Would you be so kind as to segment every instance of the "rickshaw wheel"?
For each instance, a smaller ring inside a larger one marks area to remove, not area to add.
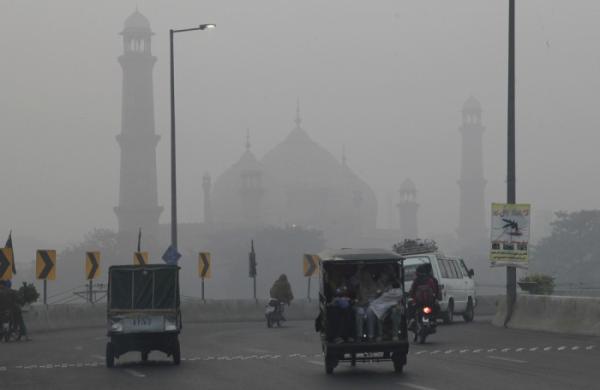
[[[115,360],[113,344],[109,341],[106,345],[106,367],[111,368],[115,367],[114,366],[114,358]]]
[[[392,356],[393,365],[394,367],[394,371],[397,373],[402,373],[403,371],[404,366],[405,362],[405,359],[402,359],[398,353],[394,353]]]
[[[178,339],[176,339],[174,347],[173,356],[173,361],[175,365],[179,365],[180,363],[181,358],[180,355],[180,344]]]
[[[326,353],[325,358],[325,370],[327,375],[333,374],[334,368],[336,367],[337,363],[336,359],[329,357]]]

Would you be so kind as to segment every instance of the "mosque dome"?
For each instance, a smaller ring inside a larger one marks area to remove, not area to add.
[[[142,14],[136,9],[125,21],[124,26],[124,31],[145,31],[150,32],[151,28],[149,20]]]
[[[476,111],[480,112],[482,109],[482,107],[480,103],[475,97],[471,96],[465,101],[465,102],[463,106],[463,111]]]

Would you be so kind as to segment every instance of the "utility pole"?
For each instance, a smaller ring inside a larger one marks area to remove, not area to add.
[[[515,0],[509,0],[508,52],[508,94],[507,117],[507,204],[516,204],[516,170],[515,147]],[[516,267],[509,265],[506,270],[507,286],[506,284],[507,313],[504,325],[506,326],[511,317],[516,299]]]

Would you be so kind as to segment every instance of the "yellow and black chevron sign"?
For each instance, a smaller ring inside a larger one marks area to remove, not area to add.
[[[100,274],[100,259],[101,255],[99,251],[95,251],[91,252],[86,252],[85,269],[86,280],[92,280],[97,278]]]
[[[37,279],[44,280],[55,280],[56,276],[56,250],[37,250],[36,257],[36,275]]]
[[[312,275],[318,274],[320,257],[316,255],[306,254],[303,257],[303,266],[304,276],[309,277],[314,276]]]
[[[133,260],[133,264],[141,266],[149,264],[148,261],[148,252],[134,252]]]
[[[12,273],[14,257],[13,256],[13,249],[9,247],[7,248],[0,248],[0,280],[6,281],[12,279],[13,273]]]
[[[203,279],[210,279],[211,277],[211,254],[208,252],[200,252],[199,255],[198,269],[199,277]]]

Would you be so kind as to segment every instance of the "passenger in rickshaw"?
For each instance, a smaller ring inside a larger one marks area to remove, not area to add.
[[[356,286],[358,292],[356,302],[354,307],[355,315],[355,323],[356,339],[361,342],[364,338],[365,324],[366,322],[366,335],[368,340],[372,341],[376,339],[376,335],[381,334],[381,330],[378,331],[378,322],[377,317],[373,310],[369,309],[370,304],[381,295],[385,288],[386,277],[382,278],[382,271],[379,267],[373,266],[359,266],[357,273],[351,280],[352,285]]]
[[[396,338],[401,339],[400,333],[402,316],[404,313],[404,307],[403,303],[404,295],[402,289],[397,281],[393,281],[390,287],[377,298],[370,303],[368,310],[376,316],[377,320],[379,335],[380,340],[383,336],[384,326],[385,319],[389,316],[392,323],[391,339],[394,340]]]
[[[350,292],[346,286],[342,285],[336,289],[334,297],[328,305],[328,321],[329,331],[327,332],[329,340],[336,343],[347,342],[353,342],[353,327],[352,327],[354,316],[352,306],[352,301]]]

